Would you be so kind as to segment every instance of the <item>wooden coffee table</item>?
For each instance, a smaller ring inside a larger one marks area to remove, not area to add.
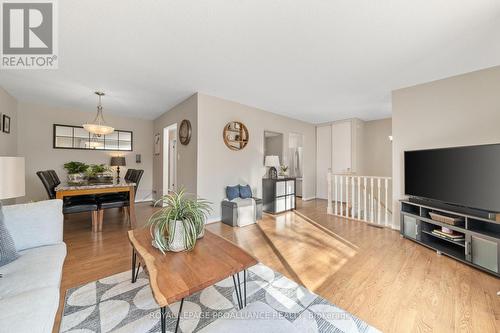
[[[160,308],[162,332],[166,332],[166,306],[181,300],[175,331],[177,332],[181,315],[184,298],[204,289],[220,281],[232,276],[239,308],[246,306],[246,270],[259,262],[245,251],[234,244],[206,230],[203,238],[198,240],[194,249],[188,252],[169,252],[164,255],[157,249],[152,246],[152,239],[149,229],[136,229],[128,232],[129,239],[133,249],[132,254],[132,283],[136,282],[140,265],[146,266],[153,295]],[[243,271],[243,288],[244,294],[241,293],[240,271]]]

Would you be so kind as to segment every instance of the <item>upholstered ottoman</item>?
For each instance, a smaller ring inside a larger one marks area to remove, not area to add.
[[[222,214],[221,218],[222,222],[228,225],[233,227],[238,225],[237,223],[238,219],[238,203],[233,201],[225,200],[221,202],[221,210]],[[255,219],[258,220],[262,219],[262,199],[258,198],[253,198],[255,202],[256,213]]]

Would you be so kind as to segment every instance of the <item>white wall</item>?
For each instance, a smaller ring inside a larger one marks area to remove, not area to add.
[[[288,147],[289,133],[299,133],[304,135],[304,161],[303,194],[304,198],[310,198],[315,196],[316,147],[315,126],[311,124],[281,116],[245,105],[198,93],[198,162],[197,183],[198,195],[212,202],[214,210],[212,220],[220,217],[220,204],[225,195],[225,186],[237,184],[249,184],[257,197],[262,197],[262,179],[267,169],[263,166],[264,152],[264,131],[267,130],[284,134],[284,147]],[[222,134],[224,126],[231,121],[240,121],[245,124],[249,132],[249,141],[247,146],[239,151],[233,151],[225,146]],[[288,152],[284,150],[286,160]]]
[[[152,185],[153,122],[149,120],[116,116],[105,113],[106,121],[117,129],[133,131],[133,152],[94,151],[63,149],[53,149],[53,124],[80,125],[93,119],[95,113],[27,103],[18,103],[18,155],[26,157],[26,196],[23,201],[47,199],[47,195],[41,182],[36,175],[36,171],[50,169],[54,169],[61,179],[65,179],[66,173],[63,167],[64,163],[71,161],[80,161],[90,164],[98,164],[103,163],[109,165],[111,156],[119,154],[126,157],[127,167],[121,168],[121,176],[125,174],[127,168],[144,169],[144,174],[137,192],[137,200],[150,200]],[[142,163],[136,164],[135,154],[142,154]]]
[[[0,156],[17,156],[17,101],[9,94],[2,88],[0,86],[0,114],[5,114],[11,118],[10,130],[9,134],[3,132],[0,126]],[[2,123],[1,119],[0,123]]]
[[[362,154],[364,122],[358,119],[354,118],[317,125],[316,132],[317,162],[316,198],[327,199],[327,173],[330,168],[333,173],[342,174],[350,173],[362,175],[362,167],[364,160]]]
[[[394,212],[399,211],[399,204],[397,200],[402,198],[404,193],[404,170],[403,159],[405,150],[458,146],[493,143],[500,143],[500,66],[491,68],[445,79],[394,91],[392,95],[393,110],[392,131],[394,139],[393,144],[393,182]],[[399,214],[393,214],[395,227],[399,228]]]
[[[332,134],[331,125],[326,126],[318,126],[316,129],[316,158],[316,198],[326,199],[328,191],[327,178],[327,174],[332,165]]]
[[[360,173],[364,175],[375,176],[381,176],[392,177],[392,144],[388,136],[392,134],[392,118],[388,118],[384,119],[369,121],[365,121],[363,125],[363,135],[362,154],[363,164],[362,162]]]
[[[188,193],[197,194],[197,162],[198,140],[198,120],[197,116],[198,98],[196,93],[190,97],[165,113],[154,121],[154,131],[151,135],[152,139],[158,132],[161,136],[161,153],[153,158],[154,175],[153,180],[153,188],[155,192],[155,198],[159,198],[163,193],[163,139],[163,129],[173,124],[177,124],[179,129],[180,124],[183,119],[187,119],[191,122],[192,130],[192,136],[188,145],[183,145],[178,140],[177,149],[177,188],[184,187]]]

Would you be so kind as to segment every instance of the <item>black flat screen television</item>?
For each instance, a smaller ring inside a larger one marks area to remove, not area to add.
[[[450,204],[493,212],[500,212],[500,144],[484,145],[412,151],[405,151],[405,194],[412,197],[428,199]]]

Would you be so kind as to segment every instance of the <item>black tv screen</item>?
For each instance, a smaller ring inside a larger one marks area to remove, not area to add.
[[[461,206],[495,212],[500,212],[500,144],[473,146],[426,150],[410,151],[405,151],[405,194],[409,196],[424,198]]]

